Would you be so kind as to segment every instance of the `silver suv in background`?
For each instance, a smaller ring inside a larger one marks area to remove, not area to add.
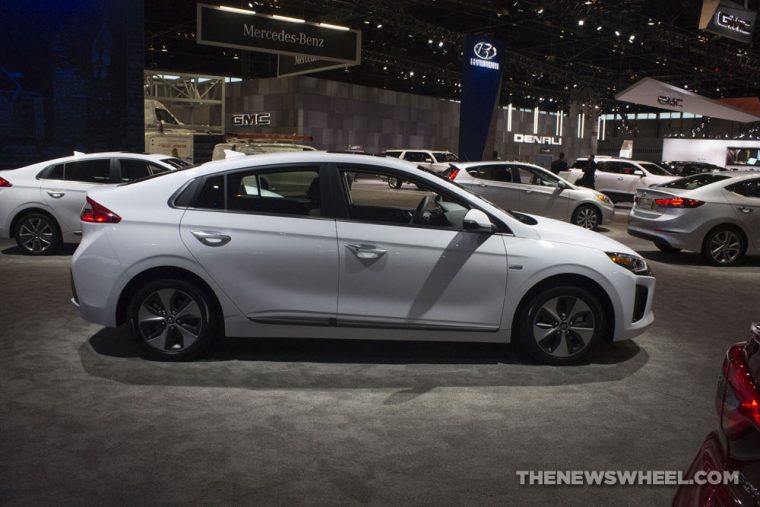
[[[458,157],[449,151],[431,150],[393,149],[395,150],[385,150],[384,156],[398,158],[410,162],[433,173],[441,173],[448,169],[450,163],[458,161]]]
[[[597,169],[595,176],[595,189],[616,201],[632,201],[638,189],[669,182],[679,178],[662,167],[652,162],[631,160],[622,158],[602,157],[596,157]],[[578,158],[570,170],[560,172],[559,176],[573,183],[579,180],[587,163],[587,158]]]

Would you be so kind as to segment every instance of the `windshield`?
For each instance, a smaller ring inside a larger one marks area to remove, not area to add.
[[[438,163],[453,162],[458,161],[458,157],[452,153],[446,152],[433,152],[433,154]]]
[[[159,108],[155,108],[155,113],[158,120],[164,122],[165,124],[178,125],[180,124],[178,122],[167,110]]]
[[[716,174],[703,173],[678,179],[664,184],[658,185],[659,188],[664,188],[683,189],[690,190],[699,188],[723,180],[730,178],[728,176]]]
[[[646,162],[640,162],[639,165],[646,169],[650,174],[662,176],[673,176],[673,174],[668,171],[660,166],[654,163]]]

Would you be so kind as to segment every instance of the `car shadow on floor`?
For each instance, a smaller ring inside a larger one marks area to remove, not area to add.
[[[532,386],[572,385],[620,380],[634,374],[648,362],[649,354],[632,341],[602,346],[587,364],[568,367],[555,367],[537,364],[513,347],[500,344],[306,339],[254,339],[226,338],[209,357],[194,362],[172,363],[149,360],[130,336],[127,328],[100,330],[79,348],[83,368],[88,374],[127,384],[208,387],[232,387],[254,389],[300,388],[400,388],[413,393],[426,392],[437,387]]]
[[[57,252],[43,256],[44,257],[53,257],[72,256],[78,246],[77,244],[63,244]],[[33,257],[20,247],[16,245],[12,247],[4,249],[1,253],[4,255],[20,256]]]

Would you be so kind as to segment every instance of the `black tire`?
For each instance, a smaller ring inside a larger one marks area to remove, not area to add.
[[[607,319],[598,297],[587,289],[568,285],[541,289],[521,307],[516,328],[519,333],[518,339],[526,352],[538,362],[553,365],[571,365],[585,362],[606,333]],[[584,307],[578,306],[580,302],[585,303]]]
[[[666,253],[677,253],[681,251],[681,249],[679,248],[673,247],[667,243],[660,241],[655,241],[654,244],[661,252]]]
[[[602,222],[602,215],[600,210],[596,206],[585,204],[580,206],[573,212],[572,219],[572,224],[591,230],[596,230]]]
[[[388,180],[388,186],[392,189],[400,189],[403,183],[401,179],[393,177],[389,177]]]
[[[712,265],[719,266],[728,266],[735,265],[741,261],[744,255],[746,248],[746,242],[742,233],[738,228],[730,225],[723,225],[715,228],[707,234],[703,243],[702,253],[704,258]]]
[[[60,229],[55,219],[43,213],[28,213],[18,219],[13,232],[18,246],[27,254],[35,256],[48,255],[52,254],[58,251],[62,244]]]
[[[130,301],[128,313],[132,335],[151,357],[165,361],[184,361],[194,359],[202,355],[216,341],[221,318],[217,311],[212,296],[195,284],[180,279],[160,279],[149,283],[135,292]]]

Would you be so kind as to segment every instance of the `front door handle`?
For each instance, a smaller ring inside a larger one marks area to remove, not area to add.
[[[526,189],[525,188],[524,193],[529,194],[533,193],[533,190],[529,189]]]
[[[487,188],[488,186],[488,185],[481,183],[479,183],[478,186],[483,188]]]
[[[59,191],[54,191],[48,190],[46,191],[49,196],[53,198],[60,198],[64,196],[65,194],[65,192]]]
[[[752,208],[744,207],[739,207],[738,209],[743,213],[749,213],[753,212],[753,210]]]
[[[360,244],[346,244],[346,248],[348,248],[357,258],[362,259],[375,259],[379,258],[387,252],[385,249],[378,248],[374,245]]]
[[[618,181],[622,181],[625,179],[621,176],[617,178]]]
[[[214,231],[190,231],[199,241],[205,245],[209,246],[214,247],[222,246],[230,242],[231,238],[230,236]]]

